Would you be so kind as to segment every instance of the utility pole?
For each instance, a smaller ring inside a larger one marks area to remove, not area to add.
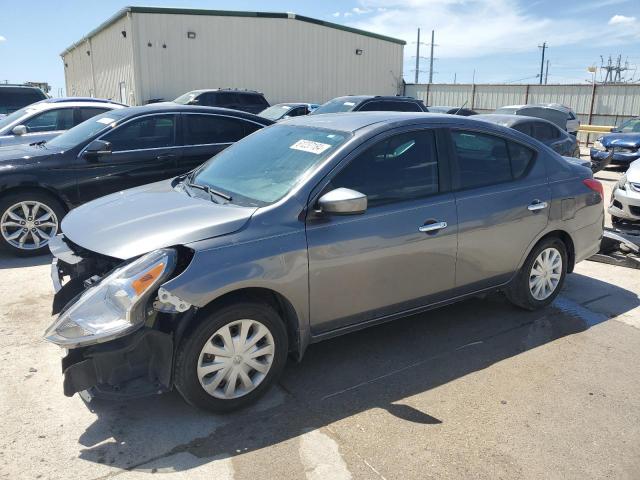
[[[431,33],[430,54],[430,60],[429,79],[429,83],[430,85],[433,81],[433,72],[434,50],[434,37],[435,33],[433,29]]]
[[[547,85],[548,78],[549,66],[549,61],[547,58],[546,65],[545,77],[544,84]]]
[[[414,83],[417,84],[419,83],[419,73],[424,72],[420,70],[420,59],[426,57],[421,57],[420,54],[420,45],[426,45],[425,43],[420,41],[420,29],[419,27],[417,33],[416,52],[415,77]]]
[[[457,72],[454,72],[454,75],[453,84],[456,84],[457,74]]]
[[[542,49],[542,54],[539,79],[539,84],[542,85],[543,81],[544,66],[545,60],[545,51],[547,47],[546,42],[546,41],[540,46],[538,47]]]

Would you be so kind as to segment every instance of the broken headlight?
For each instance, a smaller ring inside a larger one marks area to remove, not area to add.
[[[599,137],[593,144],[593,149],[599,151],[606,151],[606,148],[603,146],[602,141],[602,137]]]
[[[66,348],[73,348],[108,341],[125,335],[142,326],[145,320],[145,306],[149,297],[172,272],[176,266],[177,252],[172,249],[161,249],[149,253],[115,270],[94,286],[88,289],[66,310],[61,313],[58,318],[45,332],[45,339]]]

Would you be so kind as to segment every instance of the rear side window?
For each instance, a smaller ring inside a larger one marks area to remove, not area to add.
[[[515,142],[511,142],[499,137],[482,133],[463,131],[452,131],[452,137],[457,156],[459,172],[459,188],[464,189],[485,186],[504,182],[519,178],[527,171],[529,165],[534,158],[535,152],[529,148]]]
[[[255,130],[252,125],[242,120],[222,116],[212,115],[202,115],[191,114],[183,116],[184,145],[191,145],[220,143],[234,143]]]
[[[239,102],[238,95],[234,93],[230,92],[215,92],[216,100],[216,105],[222,106],[233,105],[237,105]]]
[[[80,107],[78,110],[78,115],[77,120],[75,124],[81,123],[95,116],[109,111],[109,109],[89,107]]]
[[[156,115],[135,119],[117,128],[104,136],[103,140],[111,142],[113,152],[131,150],[139,150],[168,147],[175,145],[175,115]]]
[[[73,123],[73,109],[70,108],[63,109],[49,110],[39,114],[24,122],[28,132],[31,133],[66,130],[74,126]]]
[[[332,179],[331,188],[351,188],[367,195],[369,207],[424,197],[439,192],[438,169],[434,134],[430,130],[421,130],[397,135],[376,144],[351,162]]]
[[[268,103],[266,101],[261,95],[255,94],[238,94],[239,99],[241,105],[248,105],[261,106],[268,107]]]
[[[518,131],[529,136],[533,136],[532,133],[532,127],[531,123],[527,122],[527,123],[518,124],[513,126],[513,129]]]
[[[535,122],[533,125],[533,137],[541,141],[549,141],[555,139],[559,137],[559,133],[557,129],[553,126],[549,124],[541,122]]]

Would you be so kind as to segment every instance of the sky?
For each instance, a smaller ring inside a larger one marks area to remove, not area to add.
[[[434,83],[470,83],[475,78],[476,83],[537,83],[540,69],[540,44],[547,42],[546,57],[549,61],[548,83],[583,83],[592,79],[587,66],[600,66],[601,57],[622,55],[623,63],[628,60],[630,69],[626,76],[640,81],[640,0],[357,0],[349,1],[277,0],[261,1],[239,0],[101,0],[62,0],[52,1],[34,0],[24,3],[0,0],[0,82],[46,81],[52,86],[51,94],[55,96],[64,91],[63,64],[58,54],[126,5],[135,5],[258,11],[291,12],[387,35],[405,40],[404,78],[409,84],[414,81],[416,38],[417,28],[421,28],[422,42],[429,43],[431,30],[435,30],[434,65]],[[419,82],[428,81],[429,59],[421,59]],[[420,56],[429,57],[429,45],[422,45]]]

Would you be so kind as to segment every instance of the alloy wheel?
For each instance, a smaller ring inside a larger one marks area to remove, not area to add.
[[[0,231],[5,241],[13,247],[23,250],[34,250],[46,246],[51,238],[57,234],[58,230],[58,219],[53,209],[43,203],[36,201],[22,201],[11,206],[4,212],[0,220]]]
[[[208,394],[216,398],[225,399],[230,399],[242,397],[257,388],[267,375],[273,363],[275,350],[274,338],[268,328],[259,321],[247,319],[243,319],[226,324],[215,332],[205,343],[198,358],[197,375],[201,385]]]
[[[558,286],[562,276],[562,257],[560,253],[556,248],[551,247],[543,250],[536,258],[532,266],[529,278],[529,287],[533,298],[539,301],[543,301],[553,294]]]

